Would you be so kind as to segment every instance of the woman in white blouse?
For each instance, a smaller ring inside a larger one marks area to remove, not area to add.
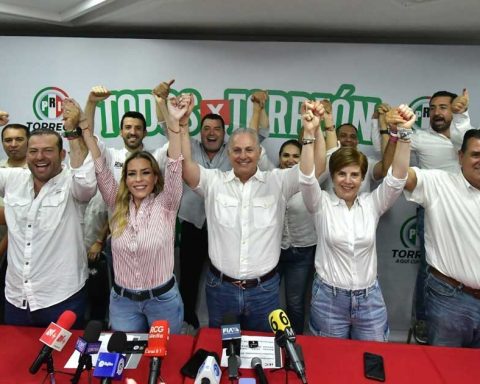
[[[312,334],[324,336],[365,340],[386,341],[389,333],[388,329],[386,308],[377,278],[376,229],[380,216],[391,207],[402,192],[407,176],[410,154],[410,140],[411,128],[415,120],[415,115],[408,106],[402,105],[397,109],[402,125],[399,129],[399,136],[392,167],[378,188],[370,193],[357,193],[367,170],[367,159],[364,154],[352,148],[341,148],[330,157],[329,169],[334,186],[334,193],[330,194],[321,190],[314,173],[314,153],[313,145],[308,145],[319,127],[324,108],[317,102],[306,102],[306,113],[302,115],[305,133],[300,165],[300,189],[307,209],[313,214],[318,238],[315,261],[316,273],[312,289],[310,327]],[[325,143],[316,147],[321,149],[315,156],[325,157]],[[321,134],[316,136],[323,140]]]

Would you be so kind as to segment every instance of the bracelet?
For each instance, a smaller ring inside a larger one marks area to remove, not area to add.
[[[306,145],[314,143],[317,140],[314,138],[303,138],[302,141],[302,145]]]
[[[390,136],[389,141],[389,142],[396,143],[398,140],[398,136],[396,135],[394,136]]]
[[[388,129],[382,129],[384,130],[380,130],[379,133],[382,134],[389,134],[389,133]]]
[[[82,136],[82,130],[79,126],[75,129],[70,131],[64,129],[63,136],[69,140],[77,139],[78,138]]]
[[[399,127],[397,131],[399,139],[404,140],[410,140],[411,135],[413,134],[413,131],[404,127]]]
[[[180,127],[178,130],[175,130],[171,129],[169,125],[167,123],[167,129],[173,133],[180,133],[181,131]]]
[[[397,131],[395,131],[389,130],[388,132],[391,137],[393,137],[397,138],[398,136]]]

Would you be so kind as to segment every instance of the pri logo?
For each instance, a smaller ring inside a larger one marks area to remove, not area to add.
[[[417,119],[413,127],[415,129],[427,130],[430,126],[429,111],[430,96],[424,96],[418,98],[411,102],[409,106],[410,106],[416,115]]]
[[[63,103],[64,99],[69,97],[67,93],[61,89],[57,87],[46,87],[39,91],[34,98],[33,104],[33,108],[35,116],[40,120],[56,120],[61,116],[63,107]]]
[[[400,235],[401,241],[405,248],[413,248],[417,247],[417,237],[416,220],[416,216],[413,216],[405,221],[401,228]]]

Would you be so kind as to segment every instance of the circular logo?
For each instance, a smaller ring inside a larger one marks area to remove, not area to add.
[[[61,89],[57,87],[46,87],[39,91],[34,98],[33,105],[33,110],[36,117],[40,120],[56,120],[61,116],[63,107],[63,103],[64,99],[69,97],[67,93]]]
[[[411,102],[409,106],[410,106],[416,115],[417,119],[413,127],[415,129],[427,130],[430,125],[429,112],[429,108],[430,96],[424,96],[418,98]]]
[[[413,216],[405,221],[401,228],[400,235],[401,240],[403,245],[407,248],[412,248],[417,247],[417,235],[416,220],[416,216]]]
[[[125,363],[125,361],[123,357],[121,358],[120,359],[120,360],[118,364],[117,371],[116,370],[117,375],[121,375],[124,369]]]

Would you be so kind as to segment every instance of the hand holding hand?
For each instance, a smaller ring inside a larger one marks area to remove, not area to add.
[[[463,113],[468,109],[469,101],[469,93],[466,87],[463,91],[462,95],[457,96],[452,102],[452,104],[451,108],[453,113],[458,114]]]
[[[81,108],[77,101],[71,98],[64,99],[63,109],[63,113],[64,131],[73,131],[78,127],[82,129],[82,135],[86,133],[92,136],[93,133]]]
[[[400,124],[402,128],[411,129],[412,129],[414,123],[415,123],[417,116],[409,106],[405,104],[401,104],[397,109],[398,112],[404,121],[404,122]]]
[[[251,96],[251,101],[255,104],[261,109],[265,108],[265,104],[268,99],[268,92],[264,90],[254,92]]]
[[[319,128],[321,119],[322,119],[325,113],[325,109],[321,102],[316,101],[312,101],[306,100],[302,105],[302,125],[304,129],[304,136],[306,135],[311,136],[315,135],[315,131]]]
[[[4,111],[1,111],[0,109],[0,126],[3,126],[8,124],[9,120],[9,113]]]
[[[193,109],[193,95],[189,94],[183,94],[178,97],[171,97],[168,99],[167,106],[169,117],[170,117],[177,121],[181,119],[187,114],[189,110]]]
[[[106,87],[102,86],[94,86],[91,90],[89,94],[88,101],[97,103],[106,99],[111,95],[111,93]]]

